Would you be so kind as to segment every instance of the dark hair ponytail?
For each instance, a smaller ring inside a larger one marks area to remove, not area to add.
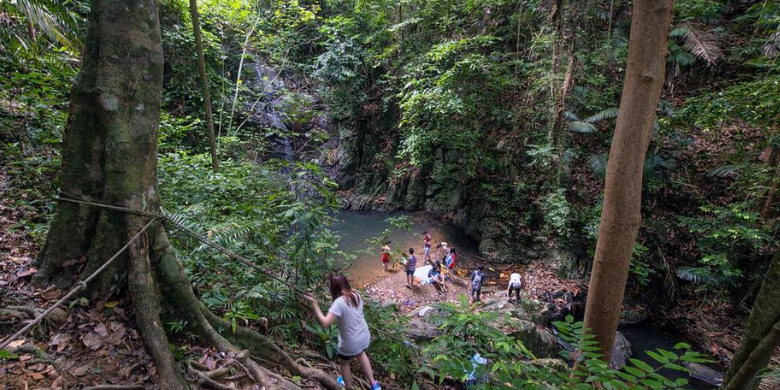
[[[342,296],[345,298],[350,306],[357,308],[361,299],[358,293],[351,289],[350,285],[346,277],[342,274],[334,274],[330,276],[329,286],[333,301]]]

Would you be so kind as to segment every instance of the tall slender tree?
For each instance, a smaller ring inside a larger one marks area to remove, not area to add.
[[[295,375],[317,379],[329,390],[338,389],[336,381],[320,370],[300,365],[269,339],[246,328],[233,328],[199,302],[161,223],[155,221],[139,240],[131,240],[148,221],[148,213],[161,213],[157,176],[157,150],[163,75],[163,56],[157,0],[93,0],[81,70],[72,89],[69,119],[65,130],[62,160],[61,191],[65,196],[78,198],[90,203],[60,202],[43,249],[35,261],[39,267],[33,281],[40,285],[52,281],[63,286],[77,277],[78,270],[84,265],[80,280],[92,274],[129,241],[131,246],[88,285],[89,294],[102,295],[111,290],[112,280],[124,273],[128,279],[127,290],[132,298],[136,323],[147,349],[155,360],[160,387],[164,389],[184,389],[188,386],[179,366],[173,357],[160,318],[162,312],[186,322],[203,343],[226,353],[235,353],[257,381],[266,389],[294,388],[293,384],[279,378],[238,349],[243,348],[255,356],[282,366]],[[126,213],[95,206],[95,202],[132,209],[137,212]]]
[[[605,360],[609,361],[622,305],[630,264],[630,260],[641,220],[641,195],[643,175],[643,165],[652,134],[655,113],[664,81],[668,33],[672,18],[673,0],[634,0],[628,59],[619,112],[611,146],[607,170],[604,199],[594,260],[589,284],[585,317],[585,325],[599,342]]]
[[[755,379],[758,372],[766,368],[771,358],[773,351],[780,341],[779,335],[780,319],[780,250],[774,256],[766,273],[760,289],[752,308],[738,349],[734,356],[724,381],[724,389],[742,389],[747,390],[756,388],[760,381]]]
[[[205,59],[202,42],[199,18],[199,14],[197,6],[197,0],[190,0],[190,12],[193,26],[193,30],[198,62],[198,67],[200,78],[204,109],[206,117],[208,135],[209,139],[212,162],[212,168],[216,173],[219,169],[219,164],[217,152],[217,146],[213,118],[208,77],[206,71]]]

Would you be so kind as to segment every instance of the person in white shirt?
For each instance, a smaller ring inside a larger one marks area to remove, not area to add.
[[[339,332],[338,339],[338,354],[342,375],[337,382],[343,383],[348,390],[352,390],[352,374],[350,368],[350,361],[356,357],[368,379],[372,390],[381,390],[380,383],[374,380],[371,364],[366,351],[370,345],[371,337],[368,326],[363,313],[364,303],[362,298],[356,291],[352,290],[346,277],[340,274],[330,276],[330,290],[333,300],[326,316],[322,311],[316,298],[308,294],[304,297],[310,301],[319,322],[326,329],[336,322]]]
[[[520,299],[520,293],[522,286],[522,276],[518,273],[511,273],[509,284],[507,290],[507,296],[511,302],[512,300],[511,296],[513,292],[516,294],[516,299],[519,303]]]

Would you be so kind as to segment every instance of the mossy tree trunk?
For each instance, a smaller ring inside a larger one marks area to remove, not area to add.
[[[609,156],[603,205],[593,266],[588,289],[585,318],[585,327],[594,334],[606,361],[610,361],[612,348],[622,306],[632,253],[641,220],[641,196],[643,176],[643,165],[653,132],[654,116],[664,81],[668,33],[671,22],[673,0],[636,0],[633,4],[633,11],[630,35],[628,60],[618,116]]]
[[[66,196],[159,214],[160,208],[157,174],[157,148],[163,74],[163,59],[160,27],[156,0],[94,0],[81,70],[71,91],[70,114],[64,137],[61,190]],[[168,240],[163,225],[156,223],[120,257],[88,286],[90,295],[106,295],[112,287],[127,288],[131,296],[137,324],[147,349],[156,361],[159,384],[163,389],[183,389],[188,387],[186,379],[172,355],[160,318],[162,312],[185,319],[202,341],[222,351],[242,355],[230,340],[247,331],[240,328],[235,335],[226,327],[224,337],[213,328],[189,281]],[[134,236],[147,221],[147,217],[113,211],[83,204],[60,202],[43,249],[36,260],[40,267],[33,280],[40,285],[56,279],[62,285],[77,278],[75,270],[85,263],[80,279],[90,275]],[[337,384],[321,371],[302,367],[262,335],[251,333],[254,347],[251,352],[301,375],[318,379],[327,389],[337,389]],[[257,382],[267,389],[298,387],[260,366],[245,353],[242,361]],[[124,273],[129,278],[126,285],[114,282]]]
[[[760,381],[756,381],[755,374],[765,368],[769,364],[774,347],[768,348],[770,344],[776,341],[777,334],[772,335],[773,330],[780,321],[780,252],[776,252],[766,273],[750,314],[739,347],[732,361],[724,381],[724,387],[729,388],[752,389],[757,388]],[[764,348],[760,347],[764,339]],[[737,383],[731,383],[739,378]]]

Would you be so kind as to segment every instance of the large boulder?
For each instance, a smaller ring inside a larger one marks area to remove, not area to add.
[[[483,300],[481,310],[484,311],[492,311],[508,313],[512,313],[516,308],[514,304],[510,302],[506,296],[500,296],[496,297],[493,297]]]
[[[437,325],[431,324],[421,320],[415,317],[409,324],[405,332],[408,337],[417,341],[429,341],[441,335],[442,332]]]
[[[552,358],[558,356],[558,350],[557,339],[550,330],[538,326],[530,321],[513,318],[507,323],[507,333],[523,342],[524,346],[538,358]]]
[[[630,343],[622,333],[616,332],[615,340],[613,346],[612,350],[612,354],[610,363],[610,367],[614,369],[620,369],[625,366],[633,355],[632,347]]]

